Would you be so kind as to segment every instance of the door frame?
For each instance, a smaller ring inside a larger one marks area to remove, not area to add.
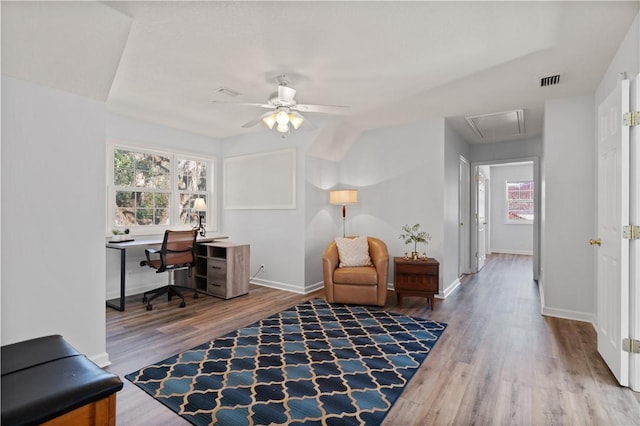
[[[471,205],[476,205],[477,201],[477,180],[474,178],[478,171],[478,166],[486,166],[499,165],[511,163],[521,163],[528,162],[533,163],[534,195],[534,210],[533,233],[533,279],[538,281],[540,274],[540,221],[541,207],[543,202],[541,188],[539,157],[534,155],[533,157],[521,157],[506,159],[486,161],[477,161],[471,163],[471,170],[474,177],[471,181]],[[470,244],[473,253],[478,251],[478,229],[476,221],[472,219],[471,224],[471,240]],[[478,272],[478,263],[476,257],[471,255],[471,268],[473,273]],[[495,196],[489,189],[489,199]],[[489,179],[491,182],[491,175]]]
[[[629,249],[630,257],[629,261],[630,269],[629,291],[630,297],[629,316],[630,322],[629,326],[630,338],[640,339],[640,240],[631,240]],[[640,224],[640,126],[632,126],[630,130],[630,201],[630,224]],[[629,385],[632,390],[640,393],[640,354],[630,354],[629,373]],[[640,110],[640,72],[630,82],[630,109],[634,111]]]

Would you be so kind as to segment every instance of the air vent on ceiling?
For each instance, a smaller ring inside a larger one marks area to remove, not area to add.
[[[479,115],[466,117],[466,120],[475,133],[480,139],[487,140],[494,140],[507,138],[525,134],[524,115],[523,109],[510,111]]]
[[[217,93],[224,94],[231,97],[237,97],[240,93],[231,89],[226,88],[222,87],[220,87],[215,90],[216,92]]]
[[[539,78],[539,86],[542,87],[554,86],[560,83],[561,75],[562,74],[558,74],[549,76]]]

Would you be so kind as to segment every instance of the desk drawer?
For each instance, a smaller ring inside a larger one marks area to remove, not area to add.
[[[217,259],[207,259],[207,276],[210,281],[212,278],[217,280],[221,278],[226,280],[227,268],[227,264],[225,260]]]
[[[225,297],[226,295],[227,267],[227,262],[222,259],[209,258],[207,262],[207,292],[216,296]]]
[[[207,284],[207,293],[224,298],[226,298],[227,291],[226,290],[226,282],[222,281],[209,281]]]

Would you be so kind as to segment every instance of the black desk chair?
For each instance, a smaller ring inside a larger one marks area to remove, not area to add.
[[[156,269],[156,273],[187,269],[189,278],[191,275],[191,270],[195,263],[195,243],[197,235],[197,229],[192,230],[180,231],[173,231],[169,230],[165,231],[163,242],[160,250],[152,249],[145,249],[146,261],[141,261],[139,266],[147,266]],[[173,285],[167,285],[156,289],[145,292],[142,300],[146,305],[146,310],[152,310],[152,306],[151,301],[161,295],[167,293],[169,302],[174,295],[181,299],[180,308],[185,307],[186,303],[180,289],[196,291],[192,288]],[[160,257],[152,259],[150,255],[157,255]],[[198,298],[198,293],[194,292],[194,298]],[[151,294],[151,298],[147,296]]]

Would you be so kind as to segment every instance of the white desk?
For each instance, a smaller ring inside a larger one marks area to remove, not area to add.
[[[120,293],[119,302],[115,303],[109,300],[106,301],[106,306],[110,307],[119,311],[124,311],[125,309],[126,266],[126,252],[128,248],[141,247],[157,246],[162,244],[164,236],[152,236],[148,237],[136,237],[134,241],[120,242],[106,242],[106,248],[120,250]],[[198,237],[195,243],[204,243],[229,238],[226,236],[215,236],[211,237]]]

